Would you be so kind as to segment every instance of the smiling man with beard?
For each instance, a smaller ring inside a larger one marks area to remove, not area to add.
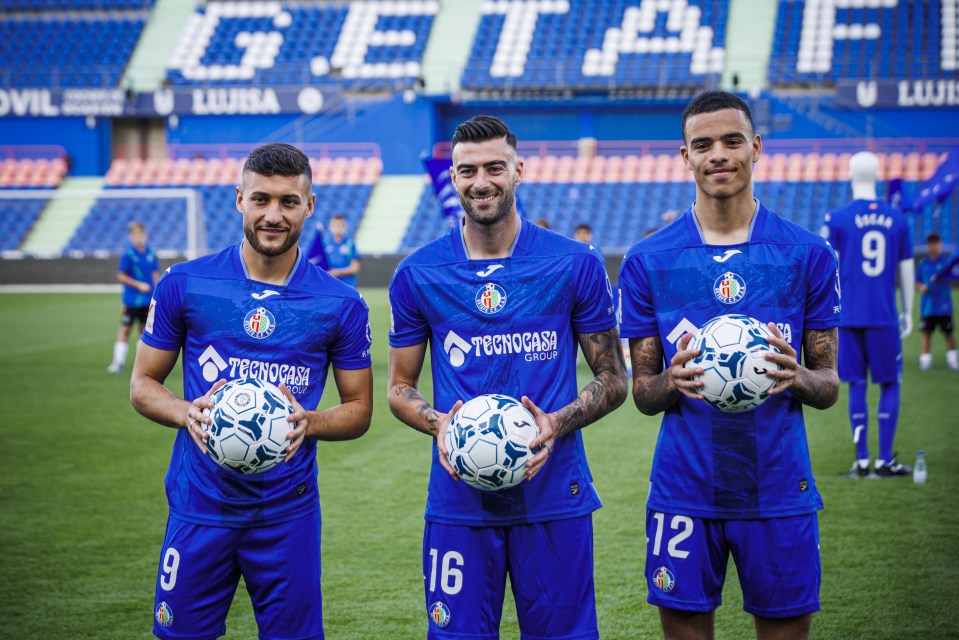
[[[132,374],[130,396],[136,411],[162,425],[177,429],[166,485],[170,513],[160,558],[152,629],[159,638],[216,638],[225,634],[225,620],[241,575],[251,596],[261,638],[323,639],[320,556],[320,516],[316,457],[317,441],[356,439],[368,429],[373,409],[368,309],[356,291],[307,261],[297,244],[304,222],[314,209],[309,159],[299,150],[287,144],[268,144],[254,149],[244,164],[242,183],[236,190],[236,207],[243,217],[244,240],[220,252],[170,267],[157,284]],[[219,467],[206,453],[211,395],[229,379],[253,375],[279,386],[295,408],[287,420],[293,424],[283,464],[256,476]],[[184,395],[180,398],[163,385],[183,350]],[[341,403],[323,411],[316,411],[331,367]]]
[[[588,466],[579,430],[617,408],[627,396],[625,366],[619,343],[612,293],[601,256],[589,246],[522,220],[516,210],[515,191],[523,176],[523,164],[517,157],[515,135],[497,118],[477,116],[457,127],[453,140],[451,175],[466,214],[450,233],[412,253],[399,266],[390,285],[392,316],[388,391],[391,410],[403,422],[434,440],[422,553],[429,638],[498,639],[507,574],[510,579],[523,638],[598,639],[593,579],[592,512],[601,506]],[[535,455],[527,464],[526,480],[515,487],[487,493],[460,482],[449,461],[445,435],[450,419],[463,402],[485,393],[505,394],[521,399],[536,419],[540,434],[529,444]],[[430,344],[434,397],[431,405],[419,391],[417,382]],[[595,377],[578,392],[575,361],[578,342]]]

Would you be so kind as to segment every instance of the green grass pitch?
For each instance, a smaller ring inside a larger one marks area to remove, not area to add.
[[[0,294],[0,387],[2,394],[0,501],[0,638],[128,640],[151,637],[154,583],[167,509],[162,485],[174,432],[137,416],[128,403],[128,375],[106,374],[119,314],[116,294]],[[945,370],[942,336],[934,337],[935,369],[918,372],[918,334],[906,340],[902,407],[897,447],[904,462],[912,463],[917,449],[927,450],[929,483],[915,486],[910,479],[856,480],[844,476],[854,458],[844,396],[830,411],[806,411],[814,468],[827,507],[820,515],[823,566],[822,609],[813,619],[813,639],[958,638],[959,623],[959,373]],[[375,413],[370,433],[354,442],[321,444],[318,451],[323,522],[325,624],[332,640],[412,639],[425,637],[426,620],[420,559],[423,509],[430,451],[429,439],[395,421],[386,404],[388,306],[384,289],[364,290],[371,311],[374,333]],[[601,636],[607,640],[661,637],[656,609],[645,603],[646,591],[642,577],[645,494],[659,419],[644,417],[629,403],[584,432],[589,459],[605,507],[595,514],[596,589]],[[717,639],[753,638],[752,619],[743,612],[732,565],[723,605],[717,612]],[[228,620],[228,639],[257,637],[248,595],[241,586]],[[506,601],[502,638],[519,638],[511,601]],[[874,425],[877,391],[869,393]],[[178,372],[168,383],[182,394]],[[875,451],[875,426],[870,427],[870,440]]]

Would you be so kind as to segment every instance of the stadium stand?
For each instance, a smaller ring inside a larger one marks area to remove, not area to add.
[[[150,9],[154,4],[154,0],[0,0],[0,10],[11,11],[50,11],[54,10],[73,11],[143,9]]]
[[[872,0],[824,2],[805,2],[794,0],[780,0],[769,70],[769,81],[775,85],[833,83],[839,79],[868,79],[955,78],[957,44],[956,1],[935,2],[920,0]]]
[[[484,91],[502,89],[587,92],[637,88],[696,87],[715,83],[722,74],[728,3],[715,0],[666,0],[637,4],[620,0],[572,0],[519,4],[487,0],[483,6],[483,17],[460,85],[465,89]]]
[[[112,15],[106,12],[86,13],[76,18],[73,13],[59,14],[45,13],[42,18],[14,18],[0,20],[0,83],[10,87],[117,87],[145,23],[142,16]]]
[[[676,155],[642,155],[579,157],[550,155],[526,158],[523,185],[516,191],[528,219],[546,218],[553,230],[571,236],[576,225],[585,221],[592,226],[594,243],[605,251],[620,251],[639,240],[647,233],[663,226],[693,203],[695,188],[690,174]],[[850,197],[848,178],[849,153],[768,153],[755,168],[755,195],[769,208],[810,230],[819,231],[826,213],[846,203]],[[431,185],[427,183],[400,246],[400,253],[409,252],[445,233],[448,227]],[[902,176],[908,193],[915,193],[921,181],[931,176],[943,157],[935,153],[879,153],[882,180]],[[928,207],[917,216],[909,216],[913,238],[921,238],[930,231],[938,231],[948,245],[957,241],[950,222],[959,212],[954,196],[937,209]]]
[[[275,86],[290,85],[341,86],[352,90],[397,91],[414,87],[420,75],[420,65],[438,4],[437,0],[408,0],[404,2],[337,2],[320,4],[264,2],[210,2],[198,8],[185,29],[169,64],[168,77],[173,85],[238,85]]]
[[[207,249],[214,250],[233,244],[242,233],[241,217],[235,208],[236,196],[235,189],[241,174],[242,158],[211,158],[142,160],[118,158],[112,164],[107,176],[107,185],[111,190],[192,187],[200,193],[204,214]],[[119,254],[125,249],[127,242],[127,224],[134,219],[144,221],[150,234],[150,244],[158,251],[181,255],[187,245],[186,201],[181,198],[111,198],[98,199],[67,245],[65,251],[76,254],[98,253]],[[324,222],[335,213],[344,214],[353,229],[358,226],[370,196],[382,170],[382,163],[378,157],[311,158],[315,192],[317,196],[316,213],[304,228],[300,243],[307,247],[316,233],[316,222]]]

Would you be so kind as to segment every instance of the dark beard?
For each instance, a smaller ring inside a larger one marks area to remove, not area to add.
[[[244,226],[244,232],[246,240],[254,250],[262,255],[269,257],[274,257],[283,254],[297,244],[300,233],[290,229],[286,242],[277,247],[266,247],[260,243],[256,234],[256,228]]]
[[[491,226],[507,218],[510,214],[514,205],[515,199],[514,190],[503,191],[503,197],[499,206],[489,218],[482,218],[477,215],[471,202],[463,196],[460,196],[461,204],[466,214],[474,223],[485,226]]]

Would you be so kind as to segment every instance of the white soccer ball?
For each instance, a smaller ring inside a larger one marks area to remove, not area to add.
[[[244,378],[230,381],[213,394],[214,407],[210,412],[213,422],[204,429],[211,435],[207,441],[207,449],[211,458],[222,467],[246,474],[257,474],[265,472],[280,463],[286,454],[285,447],[290,443],[286,436],[296,426],[286,419],[293,411],[293,406],[279,388],[268,382],[253,378]]]
[[[764,359],[764,354],[770,352],[781,353],[767,341],[773,335],[764,324],[756,319],[742,314],[729,314],[711,319],[698,330],[689,344],[688,349],[698,349],[701,354],[685,363],[685,367],[703,367],[704,375],[695,377],[705,382],[700,392],[708,403],[719,410],[732,413],[748,411],[762,404],[778,380],[767,375],[768,370],[781,370],[781,365]]]
[[[499,394],[485,394],[468,401],[455,413],[447,429],[446,440],[450,463],[461,479],[471,486],[481,490],[496,491],[516,486],[525,479],[525,464],[535,453],[529,449],[529,442],[539,434],[539,429],[532,414],[515,398]]]

